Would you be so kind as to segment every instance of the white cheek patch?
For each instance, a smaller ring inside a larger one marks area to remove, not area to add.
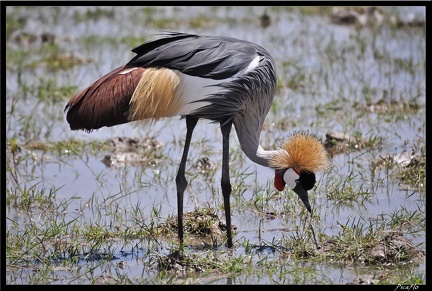
[[[300,179],[299,178],[299,175],[291,168],[290,168],[286,170],[283,176],[283,180],[285,181],[286,185],[292,189],[294,189],[296,186],[297,185],[296,180]]]

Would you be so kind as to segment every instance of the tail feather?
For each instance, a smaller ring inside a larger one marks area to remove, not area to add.
[[[122,66],[105,75],[75,96],[69,101],[65,107],[65,111],[67,111],[66,119],[72,130],[81,130],[91,131],[106,126],[108,127],[129,122],[130,102],[132,96],[138,84],[145,69],[141,67],[134,67],[130,68]]]

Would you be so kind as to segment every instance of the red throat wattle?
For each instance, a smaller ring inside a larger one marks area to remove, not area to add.
[[[284,182],[280,171],[275,171],[275,175],[274,184],[275,188],[279,191],[283,191],[285,184],[285,182]]]

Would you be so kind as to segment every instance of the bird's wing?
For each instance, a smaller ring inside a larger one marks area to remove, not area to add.
[[[255,59],[257,55],[267,55],[266,51],[258,45],[245,41],[227,37],[219,37],[203,36],[181,33],[169,33],[167,37],[153,41],[147,42],[131,50],[137,54],[126,66],[134,67],[138,66],[145,67],[163,67],[176,70],[191,76],[198,76],[202,78],[209,78],[217,80],[227,79],[245,70],[251,62]]]

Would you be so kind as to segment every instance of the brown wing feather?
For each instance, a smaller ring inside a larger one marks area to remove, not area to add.
[[[180,97],[178,94],[178,89],[180,85],[180,79],[174,71],[164,68],[147,68],[145,72],[142,75],[141,79],[134,92],[130,102],[130,120],[145,120],[150,119],[154,120],[164,117],[168,117],[176,115],[178,111],[183,105]]]
[[[67,112],[66,118],[72,130],[76,130],[80,129],[88,131],[106,126],[112,126],[124,123],[130,122],[129,115],[129,104],[132,96],[138,84],[145,69],[140,67],[127,68],[123,66],[112,71],[105,75],[75,96],[68,102],[65,108]]]

